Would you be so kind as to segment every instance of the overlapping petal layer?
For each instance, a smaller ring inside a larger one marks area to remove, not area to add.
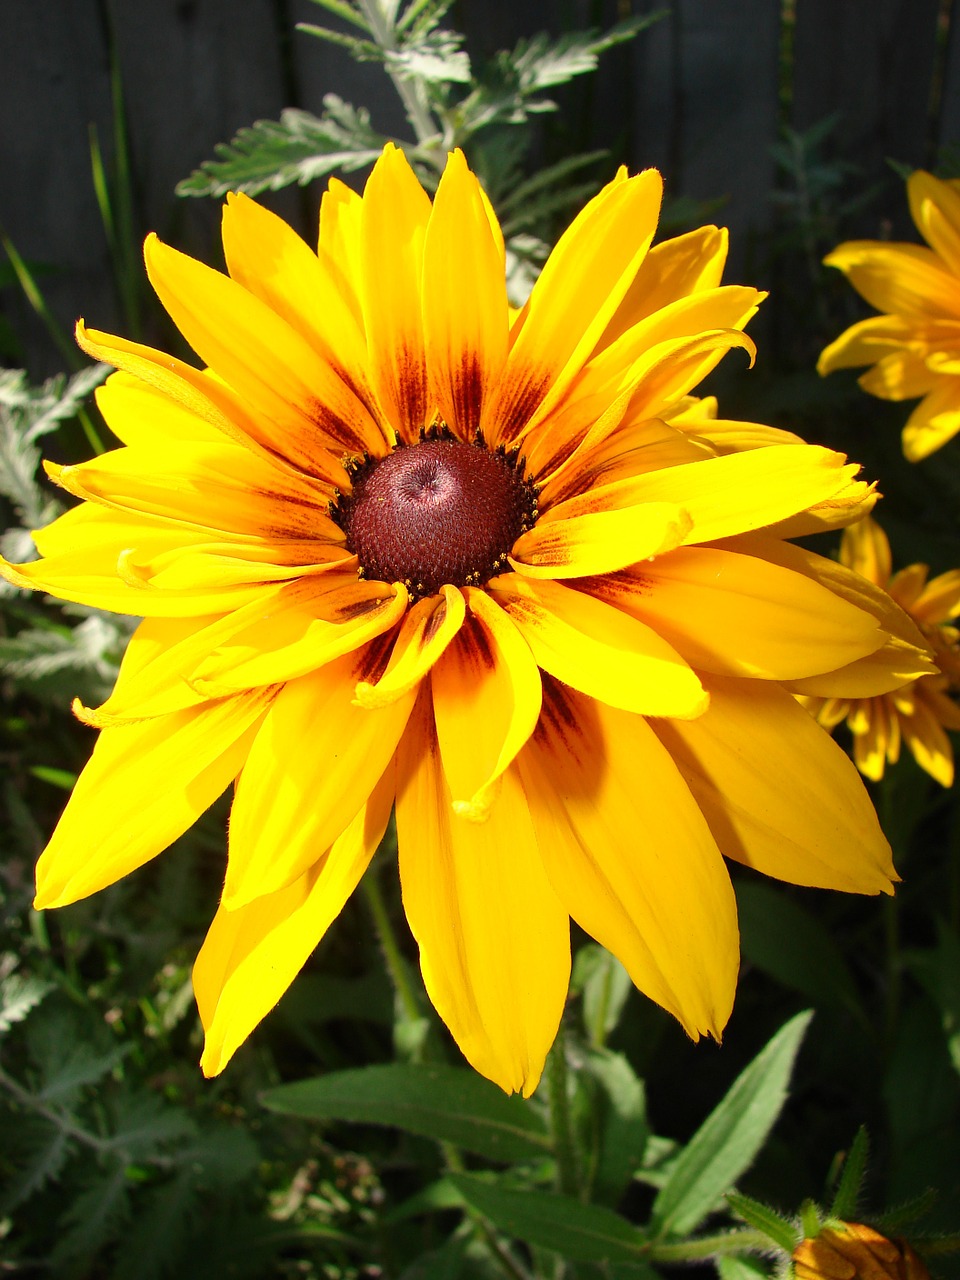
[[[230,198],[224,212],[225,276],[150,238],[147,267],[160,298],[207,369],[79,325],[80,344],[119,369],[98,398],[121,449],[50,475],[82,503],[35,536],[41,560],[1,568],[15,585],[141,617],[114,692],[102,707],[77,710],[103,733],[38,869],[38,906],[65,904],[134,869],[178,836],[223,789],[236,782],[223,898],[196,964],[194,983],[206,1038],[202,1069],[216,1074],[283,993],[358,883],[396,805],[402,895],[429,996],[470,1062],[508,1090],[533,1090],[561,1015],[570,972],[570,917],[618,955],[637,984],[695,1035],[720,1035],[733,1001],[738,959],[735,903],[722,855],[790,881],[876,894],[896,875],[856,771],[786,689],[854,700],[879,694],[919,707],[897,687],[933,671],[921,633],[881,586],[783,541],[785,535],[851,523],[877,496],[842,456],[761,424],[724,422],[695,385],[729,350],[754,348],[742,331],[763,295],[721,282],[727,234],[711,227],[652,246],[661,193],[660,175],[619,173],[565,232],[520,314],[507,308],[503,237],[487,198],[459,152],[451,156],[432,202],[398,148],[387,147],[360,196],[334,180],[323,198],[317,251],[245,197]],[[943,625],[960,610],[960,581],[897,583],[920,623]],[[938,279],[933,251],[910,255],[916,298]],[[914,749],[940,750],[928,720],[913,716]],[[952,255],[951,227],[929,217],[930,240]],[[860,333],[895,355],[896,332]]]

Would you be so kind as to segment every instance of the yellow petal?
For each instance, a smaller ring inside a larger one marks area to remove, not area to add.
[[[229,858],[223,894],[224,905],[230,912],[294,883],[346,829],[364,805],[391,760],[414,703],[412,694],[375,713],[358,708],[353,701],[353,686],[365,657],[359,652],[300,679],[287,682],[277,696],[254,741],[237,784],[229,827]]]
[[[900,724],[903,740],[920,766],[932,777],[944,787],[949,787],[953,784],[954,770],[953,750],[949,739],[935,716],[922,700],[918,698],[912,715],[901,717]]]
[[[875,618],[807,577],[766,561],[717,548],[687,547],[658,558],[627,573],[610,576],[590,585],[593,593],[645,623],[678,651],[693,668],[717,673],[787,681],[835,669],[879,649],[886,639]]]
[[[610,705],[645,715],[699,716],[708,703],[699,680],[680,656],[648,626],[594,597],[550,581],[534,581],[512,574],[493,578],[487,586],[492,595],[521,632],[539,666],[568,685]]]
[[[236,777],[272,695],[270,690],[175,713],[148,722],[105,730],[99,737],[90,760],[80,776],[57,827],[37,866],[36,909],[62,906],[100,890],[151,859],[187,830]]]
[[[489,400],[483,422],[484,435],[492,445],[514,442],[534,418],[560,397],[588,358],[631,283],[647,251],[655,229],[662,193],[662,180],[657,172],[648,170],[632,178],[613,181],[588,204],[561,237],[544,266],[523,312],[511,331],[511,349],[497,396]]]
[[[791,883],[863,893],[891,892],[891,881],[896,879],[888,847],[866,792],[850,760],[807,712],[775,685],[710,677],[707,683],[711,699],[709,711],[696,722],[656,721],[652,726],[677,763],[725,855],[767,874]]]
[[[736,909],[732,888],[714,839],[675,765],[643,718],[610,709],[549,681],[540,728],[518,760],[551,883],[575,921],[622,961],[636,986],[678,1018],[693,1039],[706,1032],[719,1038],[732,1006],[739,961]]]
[[[168,443],[158,458],[158,441],[148,446],[117,449],[75,466],[58,467],[48,463],[48,472],[57,485],[80,497],[117,507],[120,511],[152,516],[239,538],[293,539],[342,544],[343,533],[328,515],[330,491],[307,476],[297,476],[269,465],[249,451],[226,441]]]
[[[939,384],[913,410],[903,429],[903,449],[905,457],[910,461],[919,461],[927,457],[953,438],[960,429],[960,377],[943,377],[938,380]]]
[[[328,270],[340,273],[345,287],[342,292],[345,297],[354,297],[356,301],[355,316],[362,327],[363,320],[360,307],[362,244],[361,228],[363,200],[361,196],[336,177],[331,177],[321,197],[319,228],[318,253]]]
[[[265,611],[263,616],[226,641],[196,670],[195,679],[200,688],[208,687],[208,692],[247,688],[297,678],[359,648],[392,629],[407,611],[408,595],[402,584],[388,584],[339,579],[285,595],[281,607]]]
[[[705,226],[653,246],[641,264],[626,294],[598,344],[601,349],[611,344],[621,334],[641,320],[681,298],[719,286],[728,250],[728,231],[714,226]]]
[[[938,373],[931,368],[931,359],[921,353],[910,351],[899,351],[881,357],[873,368],[859,378],[859,386],[866,392],[879,398],[894,401],[915,398],[924,395],[932,389],[938,380]],[[958,369],[945,369],[944,372],[957,373]]]
[[[689,544],[707,542],[770,525],[821,502],[846,489],[859,468],[846,463],[844,455],[812,445],[780,445],[690,463],[598,486],[564,506],[564,515],[616,509],[649,502],[668,502],[683,507],[693,519],[693,528],[686,540]],[[541,521],[553,518],[552,509],[541,516]]]
[[[471,1066],[508,1092],[521,1091],[528,1097],[536,1087],[566,999],[570,961],[568,918],[545,874],[525,795],[512,770],[504,774],[502,789],[485,822],[477,823],[455,815],[426,699],[402,742],[398,765],[397,826],[404,910],[420,950],[421,968],[427,993]]]
[[[369,348],[372,380],[386,419],[405,442],[415,442],[421,429],[429,425],[432,414],[428,393],[421,302],[424,237],[432,206],[401,150],[388,143],[370,174],[364,190],[361,219],[362,306]]]
[[[869,241],[853,241],[842,244],[824,259],[826,265],[836,267],[844,272],[855,289],[877,310],[906,318],[925,319],[959,319],[960,311],[956,280],[945,270],[941,261],[930,249],[912,244]]]
[[[387,826],[393,795],[392,769],[348,828],[297,882],[236,911],[219,908],[193,968],[193,984],[206,1040],[200,1066],[207,1077],[217,1075],[256,1026],[277,1003],[346,902],[366,868]]]
[[[516,540],[509,560],[514,569],[526,577],[555,579],[574,578],[607,573],[661,554],[679,545],[690,532],[693,522],[682,508],[666,503],[650,503],[614,511],[605,511],[562,518],[562,507],[553,508],[551,521],[540,523]]]
[[[443,768],[457,815],[478,821],[486,818],[499,791],[496,784],[535,728],[541,707],[541,677],[529,648],[511,621],[485,592],[476,588],[465,588],[469,611],[465,624],[434,667],[431,676],[434,712]]]
[[[912,606],[912,616],[920,623],[932,624],[943,623],[960,615],[960,570],[953,570],[938,576],[930,581]]]
[[[229,275],[302,335],[361,402],[375,421],[380,414],[366,376],[367,353],[365,336],[352,292],[326,262],[320,260],[286,222],[244,195],[229,193],[223,211],[223,244]]]
[[[445,584],[438,594],[421,600],[410,609],[394,642],[387,668],[376,682],[361,680],[354,691],[357,704],[362,707],[375,708],[388,705],[398,698],[404,697],[419,684],[459,631],[465,616],[465,601],[460,589]]]
[[[889,721],[885,713],[883,696],[863,701],[864,713],[863,722],[853,734],[853,760],[859,772],[872,781],[877,782],[881,780],[884,774],[887,755]]]
[[[299,440],[277,428],[269,419],[247,407],[236,392],[221,379],[206,371],[198,370],[161,351],[95,330],[87,330],[81,319],[76,325],[76,340],[83,350],[96,359],[109,363],[142,380],[178,405],[201,418],[229,438],[284,465],[294,464],[300,472],[321,477],[337,485],[346,485],[347,477],[339,458],[316,448],[315,432],[306,440]]]
[[[843,564],[879,586],[885,587],[889,580],[892,567],[892,561],[889,542],[882,528],[868,516],[845,529],[841,542],[840,559]]]
[[[130,515],[123,517],[111,510],[85,504],[66,513],[33,537],[44,559],[14,566],[0,559],[0,573],[18,586],[47,592],[58,598],[134,616],[183,616],[222,613],[247,603],[261,592],[260,580],[250,584],[251,566],[246,565],[248,582],[237,585],[217,573],[205,586],[166,590],[150,590],[148,580],[125,572],[125,565],[135,553],[146,564],[156,557],[186,555],[192,566],[203,568],[203,533]],[[294,576],[289,568],[284,575]]]
[[[839,369],[872,364],[886,356],[900,351],[906,346],[915,342],[919,333],[917,321],[905,319],[897,315],[883,315],[870,317],[852,325],[822,351],[816,368],[822,376]]]
[[[507,352],[508,308],[501,249],[494,237],[479,184],[468,168],[460,150],[450,153],[436,195],[424,242],[423,289],[426,356],[429,368],[431,395],[447,425],[462,439],[472,439],[480,426],[484,402],[498,383]]]
[[[144,252],[148,276],[163,305],[198,356],[241,394],[254,410],[272,423],[279,452],[310,473],[317,464],[315,457],[325,446],[338,452],[361,453],[366,449],[376,455],[385,451],[384,437],[365,406],[317,351],[274,310],[227,276],[166,245],[152,235],[145,241]]]
[[[226,438],[224,433],[195,411],[174,400],[168,395],[129,373],[117,370],[95,392],[96,404],[110,429],[125,445],[157,449],[172,444],[205,442],[222,445]]]
[[[911,213],[915,224],[927,242],[942,259],[946,268],[960,278],[960,194],[949,184],[922,170],[917,170],[907,179],[907,190]]]

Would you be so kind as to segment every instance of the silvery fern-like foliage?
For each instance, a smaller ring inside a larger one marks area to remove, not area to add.
[[[12,682],[17,691],[65,707],[74,696],[92,705],[108,696],[116,677],[119,659],[131,630],[131,621],[81,606],[38,603],[30,594],[4,581],[0,585],[3,633],[0,637],[0,673]],[[59,375],[38,386],[30,384],[23,370],[0,370],[0,496],[8,502],[10,524],[0,535],[0,553],[13,563],[29,561],[36,555],[30,531],[51,522],[62,510],[62,504],[41,478],[41,441],[77,414],[93,390],[106,376],[108,367],[98,363],[71,376]]]

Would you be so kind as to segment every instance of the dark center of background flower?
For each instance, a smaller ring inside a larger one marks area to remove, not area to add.
[[[479,441],[470,445],[441,433],[411,446],[401,446],[382,459],[368,459],[353,470],[351,495],[340,495],[331,512],[345,533],[347,548],[358,556],[363,577],[390,582],[402,581],[415,599],[435,593],[443,585],[479,585],[505,568],[507,555],[519,535],[535,523],[537,515],[537,489],[523,477],[522,462],[500,450],[491,452]]]

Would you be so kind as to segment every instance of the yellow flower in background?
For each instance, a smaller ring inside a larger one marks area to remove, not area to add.
[[[858,240],[841,244],[824,261],[844,272],[856,290],[882,314],[853,324],[821,353],[818,368],[821,375],[847,367],[872,366],[858,381],[863,389],[880,398],[897,401],[923,397],[911,413],[903,430],[903,452],[910,461],[917,461],[936,451],[960,430],[960,182],[940,180],[921,170],[910,176],[907,189],[912,218],[928,246]]]
[[[99,710],[78,713],[103,731],[38,867],[37,907],[61,906],[100,889],[157,855],[236,779],[223,898],[193,971],[209,1074],[218,1073],[301,968],[365,871],[395,804],[403,901],[429,995],[469,1062],[508,1091],[534,1089],[568,994],[570,917],[621,959],[636,984],[695,1036],[720,1033],[731,1010],[738,966],[737,910],[723,855],[790,882],[866,893],[889,892],[896,872],[854,766],[791,695],[844,689],[882,693],[931,668],[920,635],[882,590],[784,539],[855,518],[874,498],[840,454],[793,441],[727,453],[668,418],[698,411],[689,393],[730,348],[753,349],[742,330],[763,295],[720,283],[726,236],[711,227],[651,249],[662,192],[658,173],[618,174],[561,237],[523,310],[511,319],[499,225],[461,154],[451,154],[432,204],[400,151],[386,147],[360,197],[334,180],[323,198],[316,253],[279,219],[243,196],[229,199],[222,220],[227,276],[148,238],[146,268],[160,299],[203,363],[202,371],[154,349],[78,326],[81,346],[120,369],[99,391],[99,405],[124,448],[50,474],[84,502],[35,536],[42,560],[4,569],[11,580],[58,597],[141,616],[113,694]]]
[[[946,788],[953,783],[954,763],[952,744],[943,729],[960,730],[960,707],[950,695],[960,690],[960,632],[949,623],[960,614],[960,569],[948,572],[928,581],[928,566],[915,563],[893,574],[889,541],[881,528],[870,516],[844,530],[840,553],[842,563],[876,584],[912,617],[933,651],[938,671],[918,678],[900,688],[872,696],[805,699],[806,705],[829,730],[845,720],[853,736],[854,759],[862,774],[876,782],[883,776],[886,763],[896,763],[904,742],[922,768]]]
[[[794,1252],[792,1269],[795,1280],[929,1280],[929,1272],[921,1258],[906,1240],[886,1238],[871,1227],[857,1223],[835,1222],[826,1226],[814,1237],[804,1239]]]

